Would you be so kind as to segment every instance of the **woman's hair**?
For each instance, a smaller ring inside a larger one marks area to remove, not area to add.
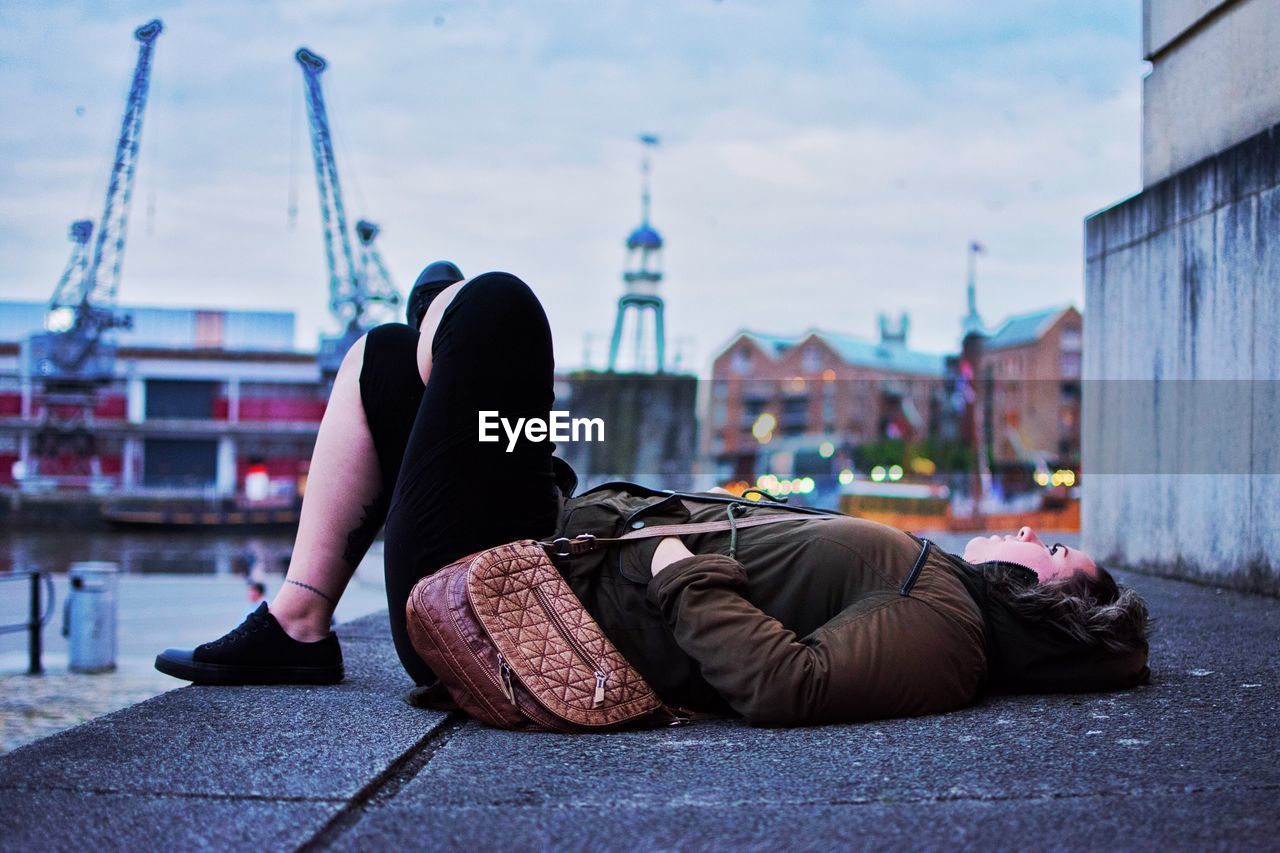
[[[1023,620],[1044,626],[1066,638],[1085,646],[1120,652],[1146,649],[1149,624],[1149,613],[1145,602],[1133,589],[1119,586],[1109,572],[1098,565],[1096,577],[1079,571],[1070,578],[1042,583],[1027,583],[1025,571],[1015,571],[1007,564],[994,562],[982,565],[989,590]]]

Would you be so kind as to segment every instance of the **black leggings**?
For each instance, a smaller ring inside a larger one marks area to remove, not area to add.
[[[554,399],[552,338],[546,316],[535,295],[523,281],[508,273],[487,273],[468,282],[446,308],[433,340],[431,370],[425,388],[418,373],[415,356],[420,333],[404,324],[387,324],[374,329],[367,335],[360,381],[361,399],[377,453],[384,488],[374,512],[385,517],[385,577],[392,636],[402,665],[417,684],[430,684],[436,678],[413,650],[407,635],[405,607],[411,588],[423,577],[469,553],[517,539],[545,537],[554,531],[560,501],[552,461],[554,443],[519,440],[511,453],[501,428],[499,442],[478,442],[478,411],[495,411],[513,423],[518,418],[547,418]]]

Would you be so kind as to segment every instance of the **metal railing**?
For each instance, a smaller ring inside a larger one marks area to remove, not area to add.
[[[42,629],[51,620],[55,605],[55,590],[51,573],[39,570],[0,575],[0,581],[27,581],[30,585],[30,607],[27,621],[0,626],[0,634],[12,633],[25,630],[29,632],[29,666],[27,674],[34,675],[42,674]],[[42,585],[46,595],[47,603],[42,614],[41,599]]]

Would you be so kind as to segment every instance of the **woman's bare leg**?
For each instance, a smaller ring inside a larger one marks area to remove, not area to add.
[[[347,353],[339,370],[318,434],[311,462],[298,531],[285,582],[268,608],[287,633],[298,641],[312,642],[328,635],[335,605],[384,522],[378,504],[384,486],[373,439],[365,414],[360,391],[360,379],[367,337],[361,336]],[[424,384],[430,371],[432,341],[445,309],[466,281],[449,286],[433,300],[423,319],[417,356],[419,373]]]
[[[315,442],[297,535],[285,581],[268,608],[291,638],[307,643],[328,636],[335,606],[383,523],[376,509],[383,486],[376,452],[361,400],[360,379],[366,338],[362,336],[347,353],[339,370]]]

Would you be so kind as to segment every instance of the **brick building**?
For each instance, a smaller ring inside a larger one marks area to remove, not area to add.
[[[715,477],[721,481],[756,479],[761,452],[805,453],[830,444],[836,451],[886,437],[911,439],[925,437],[935,428],[944,398],[945,357],[907,348],[908,319],[904,315],[895,329],[881,316],[879,340],[871,341],[814,329],[791,338],[744,331],[731,340],[713,360],[709,399],[705,399],[704,455],[711,460]]]
[[[762,457],[779,452],[801,454],[823,448],[846,456],[853,447],[886,439],[960,439],[956,387],[959,357],[930,354],[908,349],[906,316],[895,328],[882,316],[878,341],[814,330],[792,337],[742,331],[713,359],[711,390],[704,402],[704,455],[712,461],[715,479],[753,481],[763,471]],[[1079,466],[1082,322],[1079,310],[1067,305],[1013,316],[982,335],[978,393],[992,468],[1011,473],[1025,488],[1030,471]]]
[[[986,432],[993,466],[1007,468],[1024,466],[1077,468],[1080,455],[1080,429],[1082,318],[1077,308],[1066,306],[1011,316],[982,339],[979,376],[986,381],[982,392]]]

